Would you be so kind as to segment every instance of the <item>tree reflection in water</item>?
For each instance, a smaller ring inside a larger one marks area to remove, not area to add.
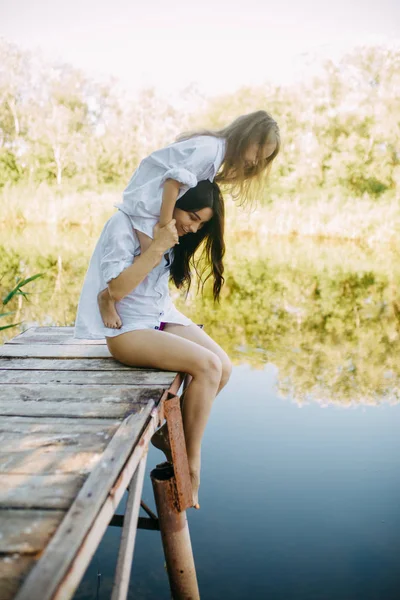
[[[267,363],[274,363],[278,370],[278,388],[281,395],[299,402],[316,401],[323,403],[335,402],[340,404],[394,402],[400,399],[400,363],[397,359],[400,348],[400,265],[398,248],[382,247],[376,249],[349,243],[280,238],[263,240],[251,235],[228,238],[228,251],[226,259],[226,282],[220,306],[213,306],[210,288],[206,286],[204,299],[199,295],[194,285],[186,301],[178,291],[172,290],[177,306],[195,321],[203,323],[207,332],[224,347],[236,363],[248,362],[256,368],[261,368]],[[45,272],[45,277],[35,283],[30,303],[22,308],[25,327],[34,324],[73,325],[81,285],[96,237],[90,238],[80,230],[69,230],[52,235],[27,229],[0,250],[0,291],[2,295],[13,285],[17,276],[27,276],[35,272]],[[4,332],[3,340],[17,334],[15,330]]]

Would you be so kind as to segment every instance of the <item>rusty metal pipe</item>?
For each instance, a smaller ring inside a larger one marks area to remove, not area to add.
[[[155,469],[151,472],[151,477],[157,509],[162,540],[171,592],[173,600],[199,600],[200,598],[194,561],[191,544],[188,524],[185,510],[179,513],[179,506],[173,468],[171,465],[170,467]]]

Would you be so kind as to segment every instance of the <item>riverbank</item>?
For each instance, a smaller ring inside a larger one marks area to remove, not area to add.
[[[187,298],[178,290],[171,288],[171,293],[178,307],[194,321],[203,323],[207,332],[222,345],[237,365],[246,361],[259,369],[272,362],[279,370],[279,385],[282,395],[291,396],[299,402],[313,397],[342,404],[357,402],[376,404],[385,401],[398,402],[400,371],[396,359],[400,350],[400,247],[388,244],[370,245],[356,241],[266,235],[258,230],[245,229],[245,223],[237,218],[236,231],[228,226],[225,272],[226,283],[222,291],[221,305],[217,306],[212,302],[210,281],[206,287],[204,297],[197,293],[195,281]],[[0,250],[0,292],[2,296],[14,286],[16,279],[41,272],[43,277],[29,285],[28,302],[15,299],[8,310],[16,310],[15,314],[4,318],[4,324],[23,321],[23,328],[36,325],[73,326],[80,291],[90,256],[98,236],[98,230],[90,236],[83,226],[48,226],[38,225],[19,229],[3,230],[3,246]],[[16,333],[14,329],[2,331],[3,341]]]
[[[320,190],[299,194],[271,190],[268,200],[252,209],[238,207],[227,197],[226,202],[226,229],[227,241],[236,240],[239,234],[241,240],[251,239],[262,243],[266,235],[290,237],[302,236],[324,239],[350,240],[369,245],[381,244],[400,245],[400,202],[394,193],[388,193],[378,200],[367,197],[357,198],[344,197],[339,191]],[[0,227],[4,229],[43,225],[63,230],[78,227],[90,236],[98,234],[104,223],[114,210],[114,204],[120,202],[123,189],[105,188],[101,191],[83,190],[61,190],[45,184],[38,187],[30,186],[5,187],[0,194]]]

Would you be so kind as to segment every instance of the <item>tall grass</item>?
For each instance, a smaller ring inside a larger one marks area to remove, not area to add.
[[[60,227],[67,226],[81,226],[91,229],[95,229],[101,226],[112,212],[114,204],[121,201],[122,190],[106,189],[101,191],[93,190],[78,191],[74,189],[63,188],[59,189],[44,183],[39,186],[30,185],[22,186],[5,186],[0,193],[0,224],[9,228],[43,224]]]
[[[358,241],[370,245],[384,243],[399,244],[400,236],[400,202],[393,196],[388,196],[383,200],[378,202],[367,197],[361,198],[348,198],[338,195],[329,195],[321,191],[311,201],[306,194],[292,196],[284,195],[280,196],[274,195],[269,204],[258,207],[251,212],[247,212],[231,203],[227,212],[227,232],[255,237],[261,240],[267,236],[281,236],[288,237],[303,236],[308,237]]]
[[[400,203],[394,194],[384,196],[378,201],[365,196],[361,198],[349,198],[333,191],[314,190],[308,194],[290,194],[286,192],[272,194],[268,203],[260,205],[252,210],[240,208],[228,198],[226,202],[227,208],[227,238],[232,235],[251,238],[260,242],[267,236],[303,236],[319,238],[330,238],[361,241],[369,245],[384,243],[399,244],[400,234]],[[37,226],[41,224],[55,228],[78,227],[93,236],[100,231],[104,223],[114,210],[113,205],[121,200],[122,189],[87,190],[81,191],[65,189],[60,190],[43,183],[40,187],[28,186],[15,186],[5,187],[0,194],[0,227],[16,229],[30,225]]]

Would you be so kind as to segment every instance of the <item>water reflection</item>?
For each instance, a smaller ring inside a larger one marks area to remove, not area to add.
[[[331,404],[324,410],[316,402],[302,407],[278,398],[275,392],[277,372],[272,366],[256,369],[243,365],[234,368],[231,380],[214,404],[204,437],[202,463],[201,511],[188,511],[191,536],[202,599],[211,600],[228,599],[313,600],[397,600],[400,583],[398,560],[400,548],[400,514],[398,509],[400,496],[400,440],[398,426],[400,406],[356,406],[350,410]],[[128,597],[144,600],[166,600],[170,597],[159,533],[139,530]],[[98,568],[102,574],[99,600],[111,598],[112,581],[120,532],[110,527],[76,595],[76,600],[92,600],[95,596]],[[156,449],[150,448],[142,499],[155,509],[149,473],[162,456]],[[118,511],[123,512],[124,502]]]
[[[204,323],[207,332],[221,343],[236,363],[249,362],[255,368],[262,368],[268,363],[273,363],[279,371],[278,389],[281,396],[289,397],[300,403],[318,401],[325,405],[332,402],[347,405],[354,403],[377,404],[383,402],[398,403],[400,395],[400,363],[396,359],[400,349],[400,271],[399,248],[382,247],[378,250],[350,243],[314,242],[310,240],[264,239],[248,235],[238,240],[228,238],[228,254],[226,260],[226,282],[220,307],[213,306],[209,289],[204,299],[192,289],[186,302],[176,290],[172,292],[179,307],[195,321]],[[74,320],[78,296],[90,254],[97,237],[97,232],[88,233],[77,229],[38,232],[37,228],[6,239],[0,251],[0,290],[3,295],[14,283],[16,277],[40,271],[46,273],[45,277],[33,285],[30,303],[22,307],[15,304],[16,315],[13,319],[25,318],[25,325],[38,324],[72,325]],[[16,334],[12,330],[4,333],[3,339]]]

